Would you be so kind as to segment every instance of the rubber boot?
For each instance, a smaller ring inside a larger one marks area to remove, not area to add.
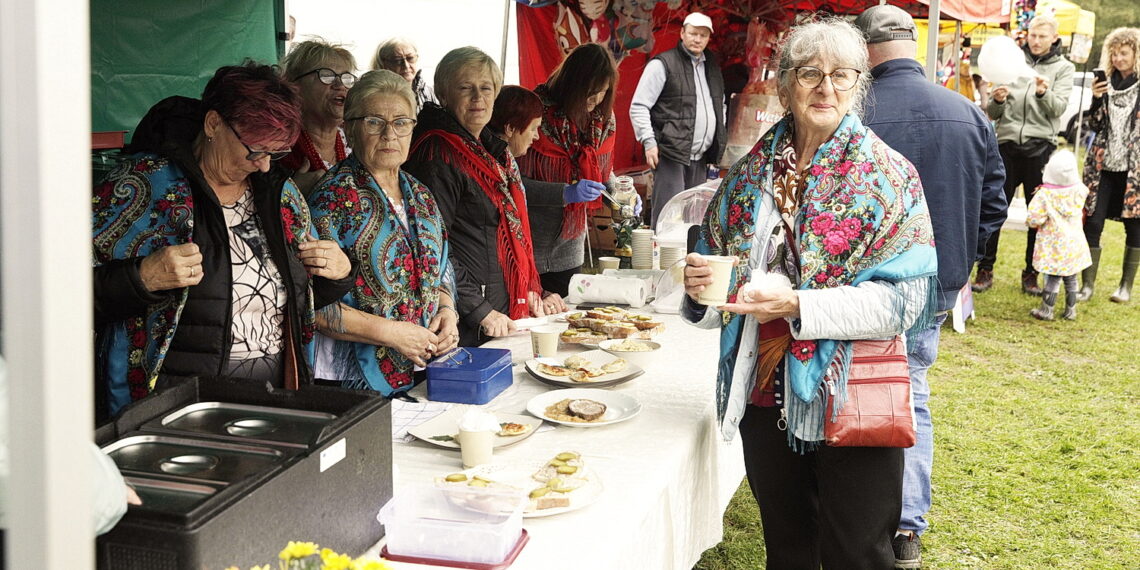
[[[1042,294],[1042,290],[1040,286],[1038,286],[1038,277],[1039,273],[1033,269],[1027,269],[1022,272],[1021,280],[1022,282],[1022,291],[1027,294],[1035,296],[1038,296]]]
[[[1079,292],[1078,296],[1078,300],[1082,302],[1087,301],[1093,296],[1095,284],[1101,253],[1101,247],[1090,247],[1090,252],[1092,265],[1082,271],[1082,287]]]
[[[1076,320],[1077,312],[1076,306],[1078,302],[1079,293],[1074,291],[1075,292],[1066,292],[1065,301],[1066,299],[1066,307],[1061,317],[1067,320]]]
[[[1126,247],[1123,264],[1121,281],[1118,290],[1110,297],[1110,301],[1118,303],[1129,303],[1131,290],[1137,271],[1140,266],[1140,248]]]
[[[1042,293],[1042,303],[1040,307],[1030,311],[1031,316],[1040,320],[1049,321],[1054,320],[1054,307],[1058,293]]]

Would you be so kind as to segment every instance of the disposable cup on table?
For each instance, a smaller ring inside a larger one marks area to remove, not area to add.
[[[702,305],[720,305],[726,303],[731,279],[732,269],[737,258],[730,256],[703,256],[712,270],[712,283],[705,286],[704,290],[699,295],[698,300]]]
[[[610,269],[619,269],[620,265],[620,258],[616,257],[599,257],[598,259],[601,270]]]
[[[566,330],[566,325],[541,325],[531,329],[531,337],[532,351],[535,358],[542,357],[555,357],[557,352],[559,336]]]
[[[495,432],[490,430],[467,431],[460,428],[457,437],[458,442],[460,446],[462,463],[465,468],[470,468],[490,462],[492,457]]]

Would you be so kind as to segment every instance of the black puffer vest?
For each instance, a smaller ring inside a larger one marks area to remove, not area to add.
[[[692,59],[681,41],[675,48],[659,54],[654,58],[662,62],[666,71],[666,81],[656,103],[650,110],[651,123],[661,156],[679,164],[690,165],[697,103]],[[724,83],[719,64],[714,54],[707,50],[704,53],[706,79],[713,104],[716,132],[712,146],[705,153],[703,162],[712,163],[718,162],[726,140],[723,105],[724,101]]]

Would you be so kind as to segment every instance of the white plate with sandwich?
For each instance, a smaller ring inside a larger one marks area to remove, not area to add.
[[[609,425],[628,420],[640,413],[642,407],[636,398],[619,392],[595,389],[576,388],[550,391],[534,397],[527,402],[527,411],[536,417],[557,424],[572,427],[595,427]]]
[[[455,438],[458,433],[458,422],[466,410],[466,406],[455,406],[427,421],[408,430],[408,433],[419,439],[431,444],[458,451],[460,447]],[[493,448],[507,447],[527,439],[541,426],[542,421],[531,416],[496,412],[495,414],[500,423],[500,429],[493,442]]]
[[[626,359],[602,350],[590,350],[559,359],[547,358],[526,360],[525,367],[530,375],[541,382],[557,387],[587,387],[595,388],[612,386],[626,382],[644,374],[644,369]]]

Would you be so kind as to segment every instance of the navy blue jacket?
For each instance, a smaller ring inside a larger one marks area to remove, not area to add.
[[[912,58],[885,61],[871,70],[873,82],[865,103],[865,124],[890,146],[912,162],[920,176],[932,220],[938,259],[939,311],[952,308],[958,292],[968,280],[972,266],[991,233],[999,230],[1006,217],[1007,204],[1003,189],[1005,170],[991,122],[979,108],[959,94],[926,81],[922,66]]]

